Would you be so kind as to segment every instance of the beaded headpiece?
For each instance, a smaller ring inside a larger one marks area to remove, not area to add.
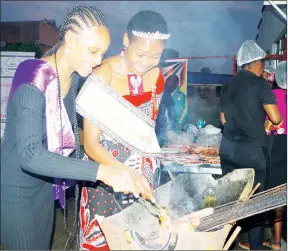
[[[142,32],[133,30],[132,33],[135,36],[143,38],[148,38],[155,39],[164,40],[168,39],[171,35],[172,34],[165,34],[161,33],[158,31],[153,33],[149,32]]]

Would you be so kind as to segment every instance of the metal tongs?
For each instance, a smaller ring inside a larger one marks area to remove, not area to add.
[[[146,208],[153,216],[157,217],[162,228],[163,227],[169,229],[169,231],[172,231],[172,222],[171,218],[166,209],[165,209],[156,203],[150,200],[146,200],[141,197],[139,197],[138,202]]]
[[[145,207],[146,207],[149,212],[154,216],[158,218],[161,226],[166,227],[170,229],[171,227],[171,222],[172,224],[171,218],[168,213],[167,210],[162,207],[156,203],[150,200],[145,200],[141,197],[139,197],[138,202]]]
[[[141,197],[139,197],[138,202],[146,208],[147,208],[148,211],[153,215],[159,218],[163,213],[164,212],[166,212],[166,210],[157,204],[153,202],[151,201],[153,200],[146,200]]]

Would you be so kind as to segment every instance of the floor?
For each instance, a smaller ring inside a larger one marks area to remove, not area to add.
[[[57,208],[56,211],[55,228],[54,235],[52,243],[52,250],[63,250],[68,236],[65,230],[64,219],[62,210],[59,208]],[[67,227],[69,231],[72,231],[73,227],[72,229],[74,218],[74,199],[68,199],[67,202]],[[284,232],[283,234],[284,238],[282,240],[282,246],[281,250],[287,250],[286,240],[287,232],[287,223],[286,223],[284,228]],[[240,241],[247,240],[247,234],[245,233],[240,233],[240,234],[236,240],[236,241]],[[231,247],[230,249],[235,250],[243,250],[238,246],[237,242],[235,242]],[[266,238],[271,236],[271,232],[269,228],[265,228],[265,236]],[[77,249],[78,249],[77,243],[76,245],[74,245],[72,249],[76,250]]]

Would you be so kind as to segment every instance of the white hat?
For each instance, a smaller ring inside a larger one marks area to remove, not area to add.
[[[253,40],[246,40],[241,46],[237,54],[237,65],[240,66],[244,65],[245,64],[251,63],[251,62],[265,58],[266,54]]]
[[[278,86],[283,89],[287,89],[287,61],[282,61],[277,65],[275,73],[275,78]]]

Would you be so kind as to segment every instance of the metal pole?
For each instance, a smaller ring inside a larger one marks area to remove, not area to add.
[[[268,0],[268,1],[274,8],[285,20],[286,21],[287,21],[287,17],[285,13],[273,2],[275,1],[272,1]]]
[[[236,56],[234,56],[233,61],[233,75],[236,76],[237,74],[237,60]]]

